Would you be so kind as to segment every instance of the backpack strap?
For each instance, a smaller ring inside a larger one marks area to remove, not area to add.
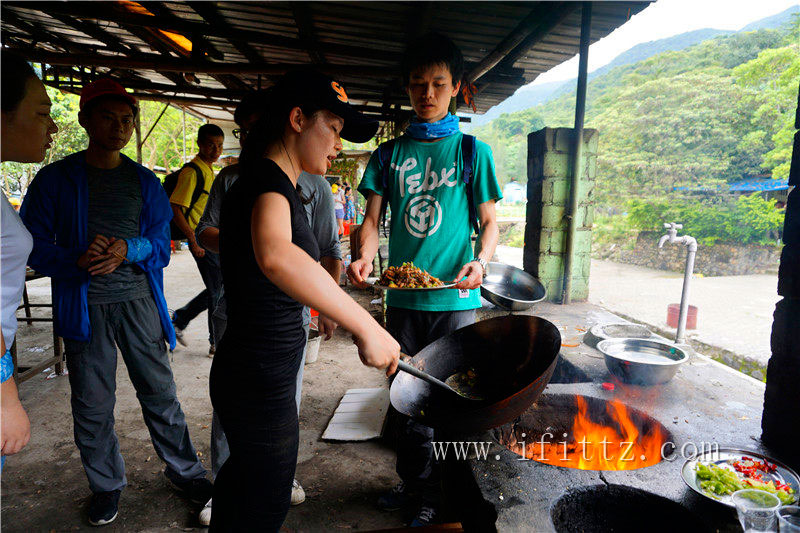
[[[474,165],[476,146],[476,138],[470,135],[464,134],[461,141],[461,148],[463,168],[462,178],[466,187],[466,191],[468,202],[469,221],[472,228],[477,235],[480,229],[478,221],[477,210],[474,200],[473,184],[474,172]]]
[[[391,139],[380,144],[378,148],[378,155],[381,166],[381,173],[383,192],[381,203],[380,215],[379,219],[380,225],[383,229],[385,238],[387,234],[385,221],[389,198],[391,193],[390,189],[391,181],[391,161],[396,139]]]
[[[204,188],[204,176],[202,171],[199,166],[192,162],[189,162],[184,165],[184,168],[190,167],[195,171],[196,177],[196,182],[188,208],[186,208],[184,215],[185,216],[190,213],[196,203],[202,194],[208,195],[208,192]]]

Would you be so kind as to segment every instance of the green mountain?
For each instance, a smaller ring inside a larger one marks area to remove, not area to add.
[[[736,33],[731,31],[706,28],[688,32],[662,39],[638,44],[615,57],[611,62],[589,73],[588,81],[604,75],[616,67],[638,62],[667,51],[679,51],[714,37]],[[551,82],[538,85],[524,86],[503,102],[493,107],[484,114],[471,116],[472,122],[462,127],[463,131],[468,132],[475,128],[486,124],[504,114],[531,108],[566,93],[574,91],[576,86],[576,78],[563,82]],[[779,28],[789,22],[793,14],[800,12],[800,6],[794,6],[778,14],[758,20],[743,27],[739,32],[754,31],[760,29],[772,29]]]
[[[755,31],[761,29],[779,28],[789,22],[794,14],[800,13],[800,6],[793,6],[778,14],[758,20],[743,27],[740,31]]]
[[[664,195],[677,186],[712,186],[750,176],[768,174],[781,179],[788,174],[794,113],[797,103],[797,81],[800,77],[800,16],[795,15],[790,23],[778,29],[764,29],[717,36],[677,51],[668,50],[636,62],[611,66],[605,74],[594,77],[587,88],[586,126],[600,130],[600,153],[598,160],[597,200],[601,203],[614,203],[632,196]],[[574,88],[532,108],[503,115],[487,124],[474,129],[472,133],[493,147],[499,180],[504,183],[513,178],[526,179],[526,134],[542,127],[573,127],[575,95]],[[644,52],[631,49],[631,57]]]

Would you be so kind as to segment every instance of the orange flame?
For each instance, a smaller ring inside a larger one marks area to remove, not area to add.
[[[518,442],[511,447],[512,451],[529,459],[558,466],[589,470],[630,470],[654,465],[661,460],[662,448],[667,439],[661,427],[657,423],[646,433],[642,433],[632,419],[626,406],[618,401],[610,401],[606,409],[607,414],[614,424],[608,425],[598,423],[589,418],[587,401],[582,397],[577,395],[578,412],[573,422],[571,441],[560,439],[561,435],[555,435],[551,441],[543,439],[539,441],[526,443]]]

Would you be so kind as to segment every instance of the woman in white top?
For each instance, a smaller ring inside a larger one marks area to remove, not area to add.
[[[13,365],[9,349],[14,340],[17,328],[16,311],[23,293],[26,263],[32,248],[32,238],[3,192],[0,202],[0,265],[2,263],[0,301],[0,324],[2,331],[0,338],[0,352],[2,356],[1,396],[0,441],[3,456],[18,453],[30,440],[30,424],[26,413],[20,402],[16,385],[13,378]],[[51,102],[42,83],[36,75],[29,63],[3,50],[1,59],[0,96],[2,100],[2,120],[0,127],[3,133],[0,154],[2,161],[33,163],[42,161],[58,128],[50,116]]]

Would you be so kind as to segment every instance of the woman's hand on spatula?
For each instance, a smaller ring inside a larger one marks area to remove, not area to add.
[[[386,368],[386,375],[390,376],[396,372],[400,351],[400,344],[385,330],[376,323],[370,326],[365,335],[355,337],[354,341],[358,348],[359,357],[364,365],[382,369]]]

